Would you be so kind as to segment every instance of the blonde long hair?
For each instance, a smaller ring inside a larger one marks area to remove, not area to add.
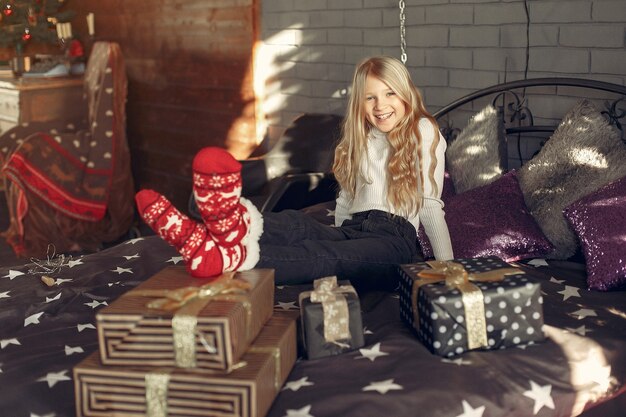
[[[367,152],[368,135],[372,127],[367,120],[364,107],[365,99],[365,84],[367,76],[373,76],[386,83],[404,103],[406,108],[405,117],[386,135],[390,146],[387,181],[387,200],[398,213],[404,216],[415,215],[422,206],[424,183],[422,162],[422,139],[419,129],[419,120],[424,117],[431,121],[435,130],[435,139],[429,151],[431,158],[431,164],[428,168],[428,178],[432,184],[435,195],[439,193],[434,177],[434,173],[437,163],[435,152],[440,139],[436,120],[427,112],[420,93],[413,83],[406,67],[398,60],[391,57],[381,56],[368,58],[360,63],[355,70],[347,111],[342,127],[342,134],[335,151],[333,171],[340,186],[349,196],[354,197],[356,190],[357,177],[362,174],[360,163]],[[415,160],[419,161],[419,169],[416,168]]]

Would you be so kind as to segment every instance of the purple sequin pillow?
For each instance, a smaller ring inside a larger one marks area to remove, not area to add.
[[[471,258],[495,256],[508,262],[524,259],[544,256],[554,249],[526,208],[525,202],[514,170],[511,171],[491,183],[448,198],[444,209],[452,243],[455,258]],[[421,226],[418,236],[425,258],[433,257],[432,248]]]
[[[441,198],[444,202],[444,203],[448,201],[449,199],[455,195],[456,195],[456,190],[455,190],[453,181],[449,172],[445,172],[444,175],[443,185],[442,189]]]
[[[587,273],[587,282],[590,289],[605,291],[626,287],[626,176],[584,197],[567,206],[563,211],[564,215],[578,237],[585,257]]]

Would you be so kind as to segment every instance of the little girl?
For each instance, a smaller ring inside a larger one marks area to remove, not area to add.
[[[333,170],[340,187],[336,202],[335,227],[323,225],[300,211],[290,210],[260,214],[249,201],[241,197],[241,165],[224,150],[217,148],[205,148],[194,158],[194,194],[203,222],[196,222],[178,211],[162,196],[150,190],[141,190],[135,198],[143,219],[162,237],[177,248],[186,261],[191,276],[208,277],[228,271],[256,268],[274,268],[276,284],[297,284],[332,275],[355,282],[362,280],[392,280],[399,264],[419,261],[416,232],[422,223],[438,260],[448,260],[454,257],[440,197],[443,184],[446,142],[439,132],[436,121],[426,110],[419,92],[414,85],[406,68],[400,61],[389,57],[371,57],[358,65],[353,78],[351,94],[340,140],[336,148]]]

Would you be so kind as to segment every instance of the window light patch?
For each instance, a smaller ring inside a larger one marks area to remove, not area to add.
[[[599,168],[604,169],[608,168],[608,163],[605,156],[596,149],[589,147],[583,148],[577,148],[570,151],[569,155],[572,161],[580,165],[583,165],[595,168]]]
[[[484,121],[487,117],[492,115],[496,113],[496,111],[495,107],[490,106],[485,108],[480,112],[478,113],[473,117],[474,122],[479,122]]]
[[[490,180],[494,179],[502,174],[501,170],[497,167],[493,167],[493,171],[491,172],[486,172],[479,175],[479,177],[483,180]]]
[[[466,154],[471,155],[478,155],[486,152],[486,150],[484,146],[472,145],[473,146],[468,146],[465,151]]]

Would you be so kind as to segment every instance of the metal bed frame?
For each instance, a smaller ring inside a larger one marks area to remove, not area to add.
[[[446,140],[451,141],[457,136],[461,129],[451,127],[446,119],[454,111],[481,98],[493,96],[492,103],[502,114],[506,136],[542,133],[546,135],[551,134],[556,129],[557,125],[537,125],[532,110],[527,106],[529,89],[541,87],[574,87],[611,93],[615,98],[605,102],[605,109],[601,111],[607,118],[621,133],[622,140],[626,141],[622,119],[626,116],[626,86],[607,82],[577,78],[533,78],[503,83],[475,91],[456,100],[433,113]],[[310,172],[285,175],[279,179],[279,184],[260,209],[264,211],[280,211],[284,209],[299,209],[318,203],[329,201],[335,198],[336,186],[331,172]],[[522,161],[521,141],[517,140],[517,154]],[[507,166],[504,155],[503,164]]]

